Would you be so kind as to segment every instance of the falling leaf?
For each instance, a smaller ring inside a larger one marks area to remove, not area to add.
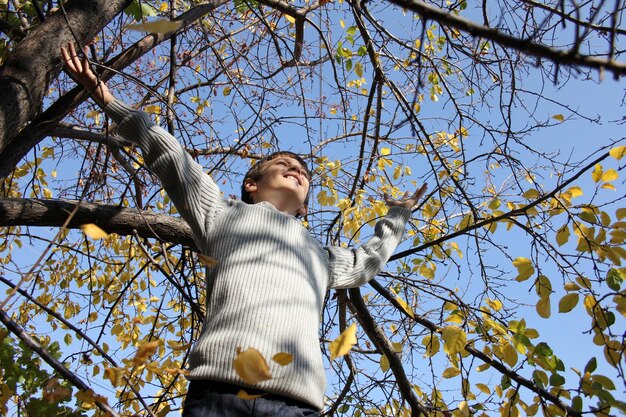
[[[233,361],[233,366],[236,372],[241,379],[248,384],[254,384],[271,378],[269,367],[265,359],[257,349],[250,348],[242,352],[238,346],[237,351],[237,356]]]
[[[218,261],[211,257],[202,254],[198,254],[198,260],[203,264],[208,267],[213,267],[217,265]]]
[[[285,366],[289,364],[293,361],[293,355],[289,353],[285,352],[279,352],[272,357],[272,360],[282,366]]]
[[[100,239],[105,238],[109,235],[106,232],[96,225],[92,223],[90,224],[85,224],[81,226],[80,227],[87,236],[95,240],[99,240]]]
[[[149,22],[143,23],[133,24],[126,26],[126,29],[148,32],[149,33],[167,33],[172,32],[176,30],[181,26],[182,22],[178,21],[172,21],[165,19]]]
[[[563,115],[564,114],[555,114],[557,115],[553,115],[552,118],[560,122],[563,122],[565,119]]]
[[[237,398],[238,397],[245,400],[253,400],[261,397],[265,395],[266,394],[249,394],[244,390],[239,390],[237,394]]]
[[[337,339],[332,342],[329,347],[331,355],[331,360],[333,360],[348,353],[356,343],[356,323],[354,323],[342,332]]]
[[[139,346],[136,354],[133,360],[134,363],[139,364],[146,362],[149,357],[156,353],[159,345],[159,341],[152,341],[144,343]]]

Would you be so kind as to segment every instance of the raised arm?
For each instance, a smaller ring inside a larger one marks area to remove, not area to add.
[[[67,48],[62,48],[61,52],[66,64],[67,69],[75,79],[91,92],[95,101],[104,106],[105,111],[118,125],[118,133],[125,139],[140,147],[147,167],[158,176],[164,188],[182,216],[191,227],[198,247],[202,250],[206,231],[212,226],[213,219],[227,205],[216,184],[197,162],[190,156],[178,141],[162,128],[153,122],[147,114],[115,99],[104,82],[99,81],[90,68],[87,58],[78,57],[73,45],[69,44]]]
[[[384,266],[397,247],[404,233],[405,226],[411,215],[410,209],[419,201],[427,189],[427,185],[425,184],[412,195],[407,192],[400,200],[394,200],[385,194],[385,201],[390,208],[386,216],[376,223],[374,235],[365,243],[358,248],[326,247],[329,257],[331,283],[330,288],[345,288],[356,287],[364,284],[376,276]]]

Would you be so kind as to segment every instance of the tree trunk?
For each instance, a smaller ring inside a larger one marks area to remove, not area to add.
[[[56,78],[61,69],[60,47],[74,40],[72,32],[78,37],[78,41],[83,44],[89,41],[129,4],[131,0],[70,0],[64,5],[65,15],[61,9],[48,17],[44,22],[30,30],[27,35],[14,49],[0,71],[0,160],[4,159],[7,152],[27,152],[29,148],[20,149],[20,144],[12,143],[15,137],[27,123],[35,117],[40,111],[44,95],[51,81]]]

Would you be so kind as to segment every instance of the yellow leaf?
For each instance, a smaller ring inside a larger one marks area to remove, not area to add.
[[[98,402],[105,404],[107,404],[106,398],[100,395],[95,394],[95,393],[92,389],[85,390],[81,390],[76,393],[76,398],[83,403],[82,405],[90,404],[94,404]]]
[[[157,105],[149,105],[144,107],[144,111],[147,113],[154,114],[160,114],[161,112],[161,106]]]
[[[601,181],[606,182],[615,181],[618,177],[618,173],[614,169],[610,169],[608,170],[603,172],[601,177]]]
[[[237,397],[247,400],[253,400],[261,397],[265,395],[266,394],[260,394],[252,395],[254,394],[249,394],[244,390],[239,390],[237,394]]]
[[[581,188],[577,186],[572,186],[574,187],[570,187],[566,192],[571,194],[572,198],[578,197],[583,195],[583,192]]]
[[[293,361],[293,355],[289,353],[285,352],[279,352],[272,357],[272,360],[282,366],[285,366],[289,364]]]
[[[249,348],[245,351],[241,352],[241,348],[237,347],[237,355],[233,362],[233,367],[240,378],[245,382],[249,384],[254,384],[266,380],[271,379],[271,375],[268,364],[259,351],[253,348]]]
[[[167,19],[162,19],[144,23],[133,24],[126,26],[126,29],[151,33],[168,33],[177,30],[181,26],[182,22],[178,21],[171,21]]]
[[[96,225],[94,224],[85,224],[81,226],[80,227],[87,236],[95,240],[99,240],[100,239],[105,238],[109,235],[106,232]]]
[[[353,323],[339,335],[340,336],[330,344],[329,348],[331,355],[331,360],[344,355],[348,353],[356,343],[357,339],[356,338],[356,323]]]
[[[151,356],[156,353],[159,345],[159,341],[150,341],[152,342],[147,342],[140,345],[133,360],[134,364],[141,364],[145,362]]]
[[[507,342],[502,348],[503,359],[505,363],[511,367],[515,366],[518,360],[518,356],[517,351],[514,346],[513,346]]]
[[[169,7],[168,3],[164,2],[159,6],[159,11],[162,12],[163,12],[167,11]]]
[[[569,239],[570,233],[570,231],[567,224],[563,225],[558,231],[556,235],[556,240],[558,245],[561,246],[566,243]]]
[[[461,371],[459,369],[452,367],[448,367],[450,368],[445,369],[442,375],[442,377],[447,379],[452,378],[460,374]]]
[[[291,24],[295,24],[295,18],[293,16],[286,14],[284,15],[286,20],[290,22]]]
[[[208,267],[213,267],[217,265],[218,261],[211,257],[198,253],[198,260],[203,264]]]
[[[384,147],[380,150],[380,154],[384,156],[390,155],[391,151],[390,148],[386,147]]]
[[[448,326],[442,329],[441,335],[444,342],[444,351],[450,355],[461,352],[464,348],[467,342],[466,338],[466,334],[461,328],[454,326]]]
[[[572,310],[577,304],[579,300],[579,294],[577,293],[570,293],[563,296],[559,302],[559,313],[566,313]]]
[[[403,311],[412,318],[414,318],[414,313],[412,309],[405,300],[398,296],[396,296],[396,300],[400,306],[401,306]]]
[[[488,385],[481,383],[477,383],[476,386],[480,391],[488,395],[492,394],[491,393],[491,391]]]
[[[560,122],[563,122],[565,118],[564,117],[562,114],[555,114],[557,115],[553,115],[552,118]]]
[[[526,280],[534,274],[535,270],[530,260],[526,258],[522,257],[518,257],[513,260],[513,265],[517,268],[518,272],[518,276],[516,278],[517,281],[521,282]]]
[[[602,176],[602,167],[600,164],[596,164],[593,171],[592,172],[592,178],[595,183],[599,182]]]
[[[458,413],[459,417],[469,417],[471,416],[471,412],[469,408],[468,404],[466,400],[459,402],[458,411],[460,412]]]
[[[550,301],[549,297],[544,297],[546,298],[541,298],[536,305],[536,310],[540,317],[545,318],[549,318],[551,313],[550,308]]]
[[[539,192],[535,189],[530,189],[525,192],[524,191],[523,197],[527,199],[534,199],[538,197],[539,196]]]
[[[619,160],[626,155],[626,146],[620,146],[618,147],[612,148],[609,152],[610,156],[611,156],[616,159]]]
[[[380,360],[380,367],[383,372],[387,372],[389,370],[390,366],[389,360],[388,359],[386,355],[381,355]]]
[[[117,386],[121,385],[122,381],[122,379],[125,373],[125,369],[117,367],[112,367],[110,368],[106,368],[104,372],[104,376],[105,378],[110,380],[113,386]]]
[[[440,348],[440,344],[439,340],[436,336],[431,334],[426,336],[422,339],[422,345],[426,347],[426,357],[430,357],[434,356],[438,352]]]

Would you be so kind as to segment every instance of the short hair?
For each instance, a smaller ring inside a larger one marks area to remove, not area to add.
[[[248,178],[258,182],[263,176],[265,165],[270,161],[280,157],[288,157],[294,159],[300,163],[305,170],[309,179],[311,176],[311,172],[303,158],[293,152],[285,151],[277,151],[261,159],[252,166],[245,175],[241,187],[241,200],[246,203],[250,204],[254,203],[252,196],[245,188],[245,183]],[[304,205],[308,207],[310,191],[310,187],[304,202]]]

